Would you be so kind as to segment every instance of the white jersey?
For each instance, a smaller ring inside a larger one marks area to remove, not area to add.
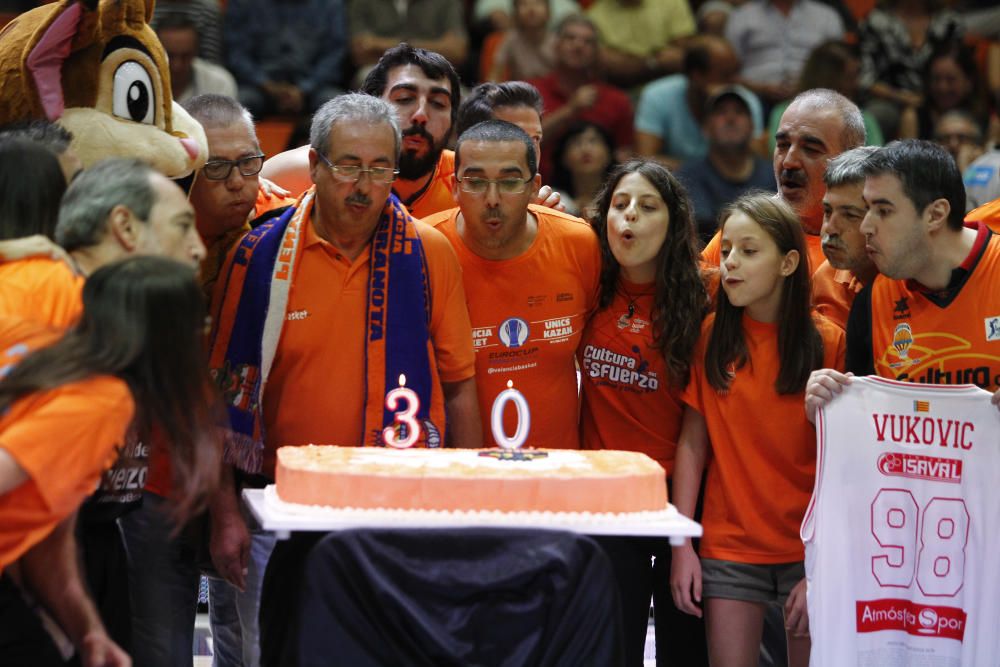
[[[858,378],[817,414],[818,457],[815,490],[800,532],[805,545],[808,609],[812,641],[811,666],[898,667],[997,667],[1000,663],[1000,414],[990,401],[990,394],[972,385],[952,386],[903,383],[876,377]]]

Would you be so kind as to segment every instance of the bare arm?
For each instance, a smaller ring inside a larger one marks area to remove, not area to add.
[[[210,534],[209,551],[213,564],[220,576],[242,591],[245,587],[250,544],[250,535],[239,508],[239,503],[231,466],[223,465],[218,489],[209,502],[210,524]]]
[[[72,262],[67,252],[50,239],[42,235],[35,235],[27,237],[0,241],[0,261],[13,261],[33,257],[46,257],[63,261],[72,266]]]
[[[464,448],[481,448],[483,444],[482,430],[476,385],[474,377],[457,382],[441,383],[445,399],[445,408],[448,424],[448,433],[447,437],[449,446],[454,446]]]
[[[44,539],[23,555],[18,561],[23,585],[53,617],[79,651],[85,667],[130,667],[131,661],[127,654],[109,638],[80,575],[74,532],[76,514],[63,521]]]
[[[681,514],[690,518],[694,516],[709,444],[706,424],[703,416],[693,408],[685,407],[681,432],[678,442],[672,479],[673,503]],[[678,609],[701,618],[701,572],[700,561],[688,539],[682,546],[672,547],[671,580],[671,592]]]

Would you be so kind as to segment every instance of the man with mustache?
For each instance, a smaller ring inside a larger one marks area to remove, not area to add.
[[[325,103],[313,118],[308,159],[313,186],[287,212],[249,232],[226,258],[213,299],[213,312],[219,313],[209,359],[223,389],[233,431],[231,460],[246,473],[273,480],[277,447],[324,443],[354,446],[383,445],[384,398],[405,371],[407,385],[419,394],[422,445],[436,448],[450,442],[469,448],[482,445],[475,387],[472,339],[459,264],[446,237],[411,217],[392,191],[402,140],[395,108],[385,101],[366,94],[347,94]],[[260,605],[261,663],[275,664],[268,647],[282,644],[274,633],[287,625],[287,606]],[[407,332],[387,345],[388,329]],[[259,582],[246,581],[246,591],[259,590]]]
[[[857,106],[843,95],[827,89],[812,89],[799,94],[785,110],[778,127],[773,162],[775,177],[778,183],[778,194],[788,202],[797,213],[806,236],[808,259],[814,272],[825,260],[821,244],[820,231],[823,221],[823,196],[826,191],[823,178],[829,159],[849,149],[864,145],[865,133],[863,118]],[[719,264],[720,237],[717,232],[702,253],[703,260],[715,267]]]
[[[867,210],[863,195],[865,180],[864,162],[878,147],[865,146],[850,150],[830,160],[824,176],[826,192],[823,198],[824,219],[821,229],[821,244],[827,260],[813,273],[813,299],[817,311],[846,329],[849,311],[858,292],[873,281],[878,271],[865,250],[865,238],[859,229]]]
[[[456,177],[453,192],[457,207],[425,219],[448,237],[460,261],[475,341],[476,382],[485,443],[494,445],[489,419],[493,402],[509,381],[524,395],[531,409],[531,445],[543,448],[578,448],[577,383],[574,358],[586,317],[595,306],[600,264],[599,240],[585,221],[532,203],[540,182],[535,145],[529,135],[515,124],[499,120],[489,120],[473,126],[459,137],[456,148]],[[505,417],[506,434],[513,435],[517,425],[512,410]]]

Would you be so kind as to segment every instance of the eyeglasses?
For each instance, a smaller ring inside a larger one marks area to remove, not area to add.
[[[461,190],[471,194],[485,194],[491,184],[496,184],[500,194],[520,194],[524,192],[527,185],[532,179],[513,178],[487,179],[475,177],[463,177],[459,179]]]
[[[321,159],[331,171],[336,179],[342,182],[356,182],[361,179],[362,174],[367,173],[373,182],[386,184],[394,181],[399,171],[390,167],[375,167],[363,168],[358,165],[334,165],[324,154],[317,152]]]
[[[240,174],[245,177],[253,176],[259,173],[262,169],[265,156],[261,154],[246,157],[235,160],[214,160],[206,162],[202,169],[202,173],[207,179],[221,181],[228,179],[234,167],[238,169]]]

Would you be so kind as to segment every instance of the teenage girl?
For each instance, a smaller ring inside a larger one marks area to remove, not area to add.
[[[579,352],[582,375],[582,441],[586,449],[634,449],[652,456],[671,474],[683,407],[677,394],[688,382],[690,360],[709,301],[699,267],[692,211],[686,193],[669,171],[653,161],[632,160],[614,170],[595,200],[596,214],[592,223],[600,239],[602,254],[599,306],[585,330]],[[705,665],[704,630],[699,620],[676,611],[669,591],[670,549],[666,539],[640,538],[604,538],[600,542],[614,563],[623,605],[627,665],[642,665],[651,594],[655,604],[658,665]]]
[[[114,460],[131,424],[146,442],[154,425],[170,453],[180,515],[185,517],[202,508],[218,477],[220,453],[215,433],[216,403],[203,352],[206,308],[193,268],[165,258],[140,256],[103,266],[89,277],[83,288],[83,313],[78,324],[60,338],[19,320],[0,319],[0,483],[0,653],[16,663],[45,665],[60,659],[34,612],[24,605],[10,575],[50,613],[80,653],[84,664],[125,665],[129,660],[109,638],[84,589],[77,570],[72,525],[77,507],[96,487],[100,475]]]
[[[739,198],[721,215],[721,288],[716,297],[716,311],[706,319],[692,363],[691,382],[681,396],[686,405],[674,468],[673,501],[683,515],[692,516],[706,464],[707,474],[702,521],[704,529],[699,558],[690,544],[674,548],[670,585],[677,607],[692,615],[705,615],[710,664],[729,667],[757,667],[765,609],[772,602],[784,604],[789,665],[808,665],[809,646],[802,545],[798,531],[813,487],[816,460],[815,433],[803,410],[805,385],[812,369],[844,367],[844,332],[810,310],[810,285],[804,236],[794,211],[783,201],[770,194],[756,193]]]

